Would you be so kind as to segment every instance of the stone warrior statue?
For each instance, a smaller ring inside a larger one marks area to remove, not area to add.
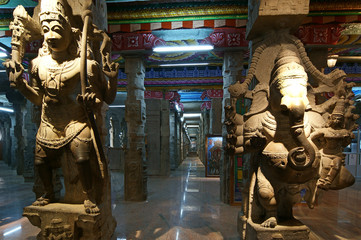
[[[35,105],[41,106],[41,121],[36,137],[35,164],[45,189],[45,193],[32,204],[36,206],[43,206],[59,200],[55,199],[52,178],[52,168],[59,167],[62,162],[63,173],[65,177],[66,191],[71,191],[71,185],[79,184],[82,191],[72,190],[72,196],[68,196],[65,202],[76,203],[83,198],[84,206],[86,213],[93,214],[99,213],[99,205],[104,199],[104,189],[109,188],[107,164],[102,153],[102,145],[93,139],[100,139],[100,134],[94,123],[101,127],[103,118],[102,113],[103,103],[111,104],[116,95],[116,90],[118,66],[110,61],[110,40],[105,33],[89,22],[91,15],[89,8],[93,1],[83,1],[84,9],[68,5],[79,1],[69,3],[65,0],[39,0],[40,11],[38,19],[30,17],[22,6],[18,6],[14,12],[14,20],[11,26],[13,30],[13,44],[12,59],[4,63],[8,70],[11,86],[16,88]],[[23,68],[21,64],[25,42],[31,39],[42,37],[45,39],[38,55],[29,65],[30,83],[23,78]],[[71,10],[81,12],[82,16],[75,16]],[[84,28],[82,37],[79,23],[83,23]],[[72,169],[71,164],[76,165],[76,170]],[[84,31],[89,33],[84,36]],[[88,40],[92,40],[92,45]]]

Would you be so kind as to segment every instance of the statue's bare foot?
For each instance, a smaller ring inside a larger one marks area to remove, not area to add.
[[[100,211],[97,205],[91,201],[89,200],[85,200],[84,202],[84,206],[86,213],[91,214],[96,214],[100,212]]]
[[[277,223],[277,221],[275,217],[270,217],[261,224],[262,227],[271,228],[272,228],[276,227]]]
[[[44,206],[55,201],[54,197],[51,195],[44,194],[43,196],[39,197],[36,201],[31,204],[34,206]]]

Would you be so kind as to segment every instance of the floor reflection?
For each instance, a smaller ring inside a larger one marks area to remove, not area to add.
[[[123,174],[118,172],[112,172],[112,203],[113,212],[118,224],[112,240],[141,239],[239,239],[236,227],[236,219],[239,208],[229,206],[220,202],[219,197],[219,178],[205,178],[205,171],[203,165],[198,158],[187,158],[177,170],[172,172],[169,177],[148,177],[148,198],[146,202],[128,202],[123,200]],[[23,183],[23,178],[19,176],[2,163],[1,178],[6,171],[7,177],[0,184],[0,208],[2,206],[0,228],[0,239],[18,239],[35,240],[39,229],[31,225],[26,218],[22,218],[22,208],[30,204],[35,199],[32,190],[32,183]],[[13,206],[11,199],[17,199],[18,203]],[[13,187],[18,193],[8,190]],[[7,211],[11,206],[14,210]],[[16,180],[8,180],[12,177]]]
[[[149,193],[147,202],[143,203],[132,203],[119,200],[114,212],[117,217],[118,223],[116,234],[130,239],[173,239],[239,239],[236,227],[236,219],[239,208],[229,206],[220,202],[219,191],[219,179],[215,178],[205,178],[205,170],[203,165],[198,158],[187,158],[177,170],[172,172],[171,176],[166,178],[160,177],[150,177],[148,187]],[[119,216],[123,216],[123,221],[119,220]],[[136,235],[140,231],[140,235]]]
[[[172,172],[169,177],[148,177],[148,199],[144,202],[130,202],[124,201],[122,186],[123,182],[123,174],[118,172],[112,174],[112,184],[113,214],[117,221],[117,227],[112,240],[141,239],[179,240],[208,239],[222,239],[235,240],[240,238],[237,232],[237,215],[241,208],[220,203],[219,188],[219,178],[206,178],[204,167],[198,158],[187,158],[177,170]],[[313,210],[302,204],[294,206],[294,213],[297,218],[310,227],[311,231],[311,239],[339,240],[348,239],[361,239],[361,203],[361,183],[358,182],[353,186],[345,190],[322,192],[317,206]],[[32,183],[24,183],[22,177],[16,175],[15,171],[8,168],[4,163],[0,161],[0,239],[7,240],[35,240],[39,229],[31,225],[27,219],[21,216],[23,207],[29,205],[35,199],[32,190]]]

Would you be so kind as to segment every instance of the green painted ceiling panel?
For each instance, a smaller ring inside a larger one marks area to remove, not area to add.
[[[38,1],[34,0],[0,0],[0,8],[14,8],[19,5],[22,5],[27,8],[28,7],[35,7],[38,3]]]

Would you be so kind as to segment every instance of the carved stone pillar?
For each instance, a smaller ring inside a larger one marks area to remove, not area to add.
[[[11,119],[9,115],[10,114],[2,113],[0,116],[0,120],[2,138],[2,159],[6,164],[10,165],[11,161],[11,156],[12,140],[10,135],[11,123]]]
[[[33,121],[34,109],[33,105],[29,102],[27,102],[26,107],[26,112],[25,117],[24,126],[26,133],[26,138],[24,135],[25,140],[24,159],[24,170],[23,174],[25,181],[33,181],[34,179],[34,162],[35,144],[36,140],[35,140],[37,129],[37,124]]]
[[[113,143],[115,148],[119,148],[120,146],[120,139],[119,137],[121,129],[120,126],[121,128],[121,123],[119,117],[121,115],[115,115],[117,116],[112,116],[113,126],[113,132],[114,136]]]
[[[203,124],[204,128],[204,135],[210,134],[211,133],[210,124],[210,110],[206,109],[205,109],[202,116],[203,116],[204,122],[203,120],[204,126]]]
[[[216,135],[221,135],[222,133],[222,99],[220,98],[212,98],[211,100],[212,104],[211,111],[211,127],[212,131],[211,134]]]
[[[177,167],[181,164],[182,160],[181,150],[182,146],[181,141],[182,122],[181,123],[180,118],[178,118],[176,122],[176,148],[177,154],[176,167]]]
[[[170,113],[169,105],[169,101],[167,100],[162,100],[161,107],[161,116],[160,114],[161,120],[161,140],[160,138],[161,144],[161,162],[160,166],[161,172],[162,175],[167,176],[170,174],[170,128],[169,111]]]
[[[147,171],[148,175],[165,176],[169,174],[170,159],[169,158],[169,100],[153,99],[146,99],[147,111],[146,131],[147,135]]]
[[[223,73],[223,89],[222,112],[222,118],[221,120],[224,124],[225,118],[225,112],[224,107],[230,105],[230,94],[228,90],[229,86],[234,83],[240,78],[243,67],[242,60],[243,62],[243,52],[224,52]],[[230,186],[230,176],[232,169],[233,163],[233,159],[230,159],[229,155],[224,151],[222,151],[220,168],[220,192],[221,200],[225,203],[230,203],[230,191],[232,191],[232,186]],[[222,126],[223,148],[226,143],[227,131],[227,127],[223,124]]]
[[[180,163],[183,162],[184,158],[185,160],[184,153],[184,130],[183,126],[184,126],[182,122],[180,125],[180,131],[179,129],[180,137]]]
[[[205,114],[202,114],[202,116],[199,127],[199,131],[197,141],[197,147],[198,155],[203,164],[204,162],[205,164],[205,135],[204,131],[205,127],[204,128],[205,124],[206,121],[203,116]]]
[[[177,111],[173,110],[171,110],[169,114],[169,122],[170,128],[169,126],[170,134],[169,152],[170,164],[170,168],[171,170],[175,170],[177,166],[176,164],[177,152],[177,144],[176,129],[177,115],[178,115]]]
[[[24,137],[25,133],[23,126],[24,126],[24,116],[26,100],[20,93],[14,90],[9,90],[6,95],[7,99],[13,104],[14,114],[15,114],[13,132],[14,139],[13,146],[13,152],[11,164],[11,167],[16,169],[18,175],[22,175],[24,170],[24,157],[25,141]]]
[[[144,85],[145,69],[143,59],[139,56],[125,56],[125,71],[127,75],[127,79],[128,83],[127,88],[127,93],[125,117],[127,124],[128,138],[128,142],[125,157],[125,163],[124,167],[125,173],[125,200],[132,201],[145,201],[147,197],[147,183],[145,158],[146,154],[145,149],[145,133],[146,109],[144,98],[144,92],[145,90]]]
[[[17,141],[16,137],[15,136],[15,128],[16,120],[15,115],[12,115],[10,118],[11,122],[10,127],[11,125],[10,132],[11,145],[10,148],[10,157],[8,161],[8,164],[13,170],[16,169],[17,165],[16,157]]]
[[[108,144],[106,145],[110,148],[114,148],[114,128],[113,119],[111,116],[108,120],[107,118],[106,126],[107,124],[108,132],[107,136],[109,139],[107,141]]]
[[[188,155],[188,154],[190,146],[190,142],[188,136],[186,134],[184,128],[182,132],[183,132],[182,136],[183,134],[183,153],[182,151],[183,157],[183,161]]]

